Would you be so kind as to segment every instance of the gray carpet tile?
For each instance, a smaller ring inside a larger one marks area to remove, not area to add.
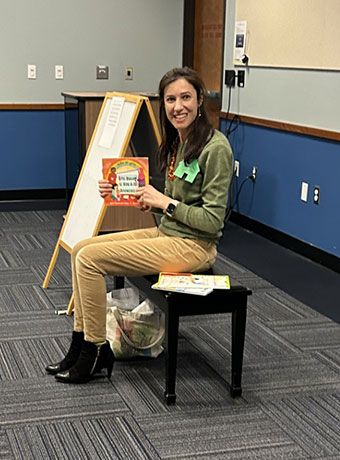
[[[160,460],[160,457],[135,420],[129,414],[115,417],[83,417],[78,420],[59,423],[31,424],[27,426],[6,430],[10,445],[14,453],[16,459],[28,460],[49,459],[63,459],[73,460],[77,459],[100,460]]]
[[[43,289],[45,294],[53,305],[54,309],[57,311],[61,310],[66,309],[69,303],[72,293],[72,289],[71,285],[58,287],[52,286],[52,282],[50,287],[50,284],[47,289]]]
[[[340,374],[320,360],[317,355],[313,355],[309,353],[301,354],[288,357],[272,357],[264,360],[246,364],[243,368],[243,378],[244,398],[250,399],[258,397],[263,398],[283,397],[285,395],[292,395],[296,394],[326,391],[332,392],[339,388],[340,384]],[[223,376],[224,371],[221,366],[218,370]]]
[[[10,243],[5,235],[0,230],[0,246],[1,250],[7,250],[14,251],[13,244]]]
[[[0,287],[0,313],[9,312],[29,311],[38,310],[54,310],[54,305],[42,287],[37,285],[25,285],[17,284],[19,285],[12,286]]]
[[[72,285],[71,276],[71,268],[70,263],[58,263],[58,260],[51,272],[51,277],[47,288],[52,288],[57,286],[63,286],[63,287]],[[30,267],[32,272],[35,276],[38,283],[42,285],[49,270],[49,263],[44,264],[34,265]]]
[[[34,311],[30,312],[27,312],[11,314],[4,314],[0,315],[0,342],[21,339],[27,339],[59,336],[61,334],[66,334],[71,335],[72,327],[70,322],[70,318],[65,315],[58,316],[52,311]]]
[[[11,449],[7,434],[4,430],[0,429],[0,459],[3,460],[14,460],[14,457],[12,453],[12,449]]]
[[[281,321],[298,320],[302,318],[325,318],[324,316],[280,290],[275,288],[276,289],[271,289],[265,292],[253,292],[252,296],[249,297],[248,302],[248,313],[256,316],[265,322],[270,321]]]
[[[301,396],[294,398],[286,398],[270,402],[264,403],[264,411],[272,418],[275,423],[284,428],[287,434],[310,456],[325,456],[338,455],[340,450],[340,433],[339,429],[340,397],[340,392],[323,396]]]
[[[220,318],[206,321],[203,323],[189,326],[188,322],[180,329],[183,336],[189,340],[199,351],[205,355],[210,363],[216,359],[229,359],[231,354],[231,327],[230,320]],[[295,355],[300,350],[283,337],[273,331],[268,327],[260,322],[248,322],[245,344],[244,359],[244,363],[251,363],[272,357],[288,355]]]
[[[128,409],[112,384],[103,374],[85,385],[69,385],[56,381],[55,376],[47,375],[41,377],[18,380],[1,381],[0,396],[2,403],[0,418],[0,429],[11,428],[39,422],[61,421],[81,419],[87,417],[91,417],[127,413]]]
[[[35,211],[34,210],[30,211],[16,211],[0,212],[0,228],[2,231],[7,230],[13,230],[14,227],[16,231],[21,228],[27,228],[27,226],[32,226],[36,232],[47,226],[51,225],[56,227],[58,225],[61,229],[62,221],[62,217],[65,212],[61,210],[39,210]]]
[[[212,410],[194,411],[184,414],[178,413],[155,415],[147,417],[137,417],[138,422],[152,443],[159,452],[162,459],[230,459],[234,460],[252,459],[301,459],[306,458],[306,452],[279,427],[261,408],[250,405],[246,407],[232,407]]]
[[[20,251],[27,251],[40,250],[44,248],[49,248],[55,244],[56,240],[57,232],[52,232],[40,231],[39,233],[26,231],[27,232],[20,232],[10,233],[7,237],[10,242],[17,250],[20,254]]]
[[[321,360],[331,367],[335,371],[339,373],[340,373],[340,347],[336,348],[336,349],[332,348],[327,350],[323,350],[319,352],[316,352],[315,355],[319,357],[320,361]]]
[[[56,337],[38,338],[33,339],[25,338],[21,340],[16,339],[0,341],[0,352],[2,359],[0,362],[0,380],[9,380],[28,379],[45,375],[45,368],[47,364],[60,361],[66,353],[69,347],[70,341],[70,335],[71,325],[69,330],[64,335],[60,334]]]
[[[29,285],[40,282],[39,278],[33,272],[30,268],[15,268],[13,269],[1,269],[0,272],[1,286],[9,285]]]
[[[15,251],[10,249],[3,249],[1,250],[0,251],[0,271],[1,271],[12,268],[19,268],[28,266],[26,264],[22,258],[19,251]]]
[[[20,258],[24,261],[26,265],[43,265],[48,266],[51,260],[52,255],[50,250],[46,251],[46,248],[39,248],[41,249],[28,250],[24,250],[20,251]],[[64,250],[60,250],[58,256],[57,265],[62,264],[70,264],[70,255]],[[55,235],[54,240],[55,243],[57,237]]]
[[[163,357],[153,361],[127,362],[119,362],[115,363],[113,383],[133,414],[146,414],[173,411],[186,411],[203,407],[207,408],[240,405],[245,404],[241,398],[232,399],[229,391],[230,377],[224,379],[214,371],[208,362],[186,341],[182,340],[180,344],[181,351],[177,366],[177,375],[176,384],[177,398],[175,406],[167,406],[162,398],[165,388],[165,378]]]
[[[328,348],[340,348],[340,325],[326,318],[311,318],[297,321],[287,321],[283,324],[273,323],[270,325],[271,329],[301,350],[320,350]]]
[[[215,263],[217,268],[220,269],[236,279],[241,276],[244,276],[248,274],[253,274],[248,269],[240,265],[236,262],[229,259],[227,257],[220,253],[218,253],[216,259]]]
[[[216,267],[221,269],[235,279],[252,290],[266,289],[275,288],[269,282],[259,277],[250,271],[242,267],[236,263],[229,260],[224,256],[219,253],[216,262]]]

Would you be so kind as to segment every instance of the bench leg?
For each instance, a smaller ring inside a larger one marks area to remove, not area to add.
[[[240,396],[242,392],[241,382],[242,374],[243,357],[244,351],[245,334],[246,324],[247,302],[247,296],[244,296],[244,298],[240,300],[239,304],[235,310],[232,314],[232,372],[231,385],[230,392],[232,397]]]
[[[165,386],[165,392],[164,394],[167,405],[175,404],[176,400],[175,386],[176,380],[177,354],[178,338],[179,316],[175,313],[171,313],[171,306],[168,306],[168,310],[165,314],[165,375],[166,379]]]

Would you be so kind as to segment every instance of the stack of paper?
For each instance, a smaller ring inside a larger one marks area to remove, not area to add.
[[[160,272],[158,281],[151,287],[154,289],[177,292],[204,296],[210,293],[215,289],[230,289],[230,281],[228,275],[207,275],[188,273],[180,273]]]

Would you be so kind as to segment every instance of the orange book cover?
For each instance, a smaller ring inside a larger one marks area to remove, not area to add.
[[[138,204],[138,201],[134,194],[137,188],[147,185],[149,182],[149,176],[148,157],[122,157],[120,158],[106,158],[102,159],[103,169],[103,178],[109,181],[112,186],[112,193],[106,196],[104,200],[107,206],[134,206]]]

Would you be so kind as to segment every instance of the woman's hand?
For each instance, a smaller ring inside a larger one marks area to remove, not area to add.
[[[98,183],[98,187],[100,196],[103,198],[104,198],[112,193],[112,184],[107,180],[99,180]]]
[[[135,195],[138,199],[140,209],[145,211],[150,209],[152,207],[156,207],[165,210],[172,199],[160,192],[151,185],[148,185],[144,187],[137,188]]]

